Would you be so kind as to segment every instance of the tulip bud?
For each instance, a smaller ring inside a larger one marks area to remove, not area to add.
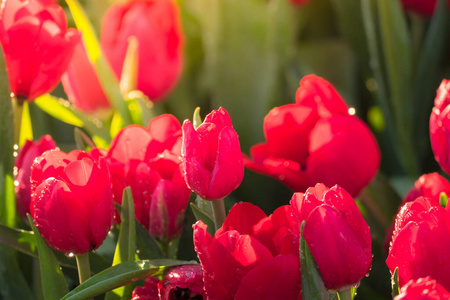
[[[0,41],[2,45],[8,72],[11,91],[18,99],[32,100],[54,89],[59,82],[62,74],[66,69],[72,55],[75,46],[80,40],[80,33],[74,29],[67,29],[67,20],[63,9],[51,1],[33,0],[26,1],[16,0],[7,0],[2,3],[0,14]]]
[[[153,101],[160,100],[174,87],[181,73],[182,65],[182,55],[183,35],[181,29],[179,12],[176,2],[172,0],[145,0],[141,1],[128,1],[124,3],[118,2],[112,5],[104,15],[101,33],[101,46],[117,77],[120,78],[127,49],[129,36],[134,36],[139,44],[138,53],[137,89],[141,91]]]
[[[203,123],[195,130],[193,126],[189,120],[185,120],[182,127],[183,132],[181,153],[185,180],[189,188],[202,198],[210,200],[219,199],[225,197],[238,187],[243,178],[244,172],[244,166],[238,136],[232,126],[230,117],[225,109],[220,108],[207,115]]]
[[[438,1],[436,0],[401,0],[401,2],[405,10],[410,11],[412,11],[425,17],[432,17],[435,11]]]
[[[96,73],[88,58],[85,48],[81,40],[80,41],[75,48],[74,53],[66,71],[62,76],[61,81],[70,102],[78,109],[88,113],[94,113],[101,114],[101,111],[109,111],[111,105],[103,91]]]
[[[406,203],[402,208],[398,214],[395,223],[395,228],[388,257],[386,262],[392,274],[398,266],[399,283],[400,287],[404,286],[409,280],[430,276],[446,289],[450,290],[450,279],[448,275],[448,270],[450,267],[450,254],[448,250],[450,243],[450,212],[447,208],[442,208],[435,199],[430,198],[418,197],[415,201]]]
[[[438,89],[430,119],[430,136],[432,149],[436,160],[444,171],[449,174],[450,174],[450,118],[450,80],[446,80],[444,79]]]
[[[31,167],[34,159],[41,155],[48,150],[55,149],[57,146],[50,135],[45,135],[39,139],[39,141],[35,142],[27,140],[20,150],[14,166],[17,168],[17,174],[15,184],[16,203],[19,214],[22,218],[26,219],[26,214],[30,212],[31,191],[30,184],[30,179]]]
[[[49,246],[58,251],[66,253],[82,254],[99,247],[102,243],[111,227],[114,210],[109,172],[105,161],[101,157],[98,161],[84,151],[73,151],[67,154],[58,150],[52,150],[46,152],[33,163],[31,174],[31,187],[32,193],[31,214],[38,229]]]
[[[318,184],[308,189],[305,194],[296,192],[291,199],[291,205],[294,209],[294,214],[300,224],[305,221],[304,228],[302,234],[316,262],[326,288],[334,290],[345,290],[358,283],[370,270],[372,261],[371,244],[371,237],[369,227],[363,218],[353,198],[343,189],[336,185],[330,189],[322,184]]]

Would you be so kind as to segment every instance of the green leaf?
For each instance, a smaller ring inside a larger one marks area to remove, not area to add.
[[[142,260],[147,259],[161,259],[165,257],[155,240],[150,235],[146,229],[136,220],[135,222],[136,232],[136,245],[138,258]]]
[[[202,121],[200,114],[200,107],[197,107],[194,112],[193,117],[193,127],[196,129],[201,125]]]
[[[193,203],[190,203],[191,208],[195,217],[197,220],[198,221],[200,220],[207,225],[207,231],[212,235],[214,235],[215,229],[215,224],[211,215],[207,214],[204,210],[200,209],[198,206]]]
[[[300,255],[301,273],[302,295],[303,299],[320,300],[337,299],[335,295],[331,295],[328,291],[324,285],[322,278],[318,269],[315,261],[302,235],[305,222],[304,220],[301,226],[300,243]]]
[[[64,300],[70,300],[83,299],[96,296],[119,287],[147,278],[147,277],[161,275],[169,268],[181,265],[195,264],[195,262],[190,262],[175,260],[165,260],[148,260],[132,262],[126,262],[109,268],[95,275],[84,282],[61,299]]]
[[[20,147],[24,144],[26,140],[33,140],[33,134],[31,120],[29,110],[29,106],[27,101],[26,100],[23,104],[22,114],[21,121],[20,132],[19,145]]]
[[[126,94],[136,89],[137,84],[138,62],[138,52],[139,42],[137,38],[132,35],[128,40],[128,45],[126,54],[123,65],[120,83],[120,88],[123,93]]]
[[[34,103],[42,110],[51,116],[61,121],[74,126],[83,127],[84,125],[83,121],[75,115],[73,111],[70,108],[70,103],[66,100],[59,98],[54,97],[49,94],[45,94],[35,99]]]
[[[0,183],[0,219],[1,223],[9,226],[14,227],[16,223],[16,205],[15,201],[13,173],[14,162],[13,151],[19,149],[14,149],[14,130],[12,100],[11,100],[9,83],[7,71],[2,51],[0,49],[0,132]]]
[[[126,187],[123,192],[121,218],[120,231],[112,265],[114,266],[124,262],[131,262],[135,261],[136,243],[135,217],[133,199],[130,187]],[[114,299],[130,299],[134,285],[129,285],[127,286],[118,288],[108,293],[107,294],[105,299],[109,300]]]
[[[439,197],[439,202],[440,206],[445,208],[447,205],[448,201],[448,197],[445,192],[441,192],[440,196]]]
[[[28,231],[17,229],[13,229],[4,225],[0,224],[0,243],[4,244],[10,247],[27,255],[34,257],[39,257],[37,249],[37,245],[35,236],[32,231]],[[89,253],[92,269],[93,271],[97,273],[109,267],[109,263],[103,257],[93,253]],[[68,268],[77,269],[76,264],[74,258],[70,258],[59,252],[54,252],[60,265]]]
[[[33,295],[30,290],[19,266],[17,261],[17,257],[13,250],[5,245],[0,245],[0,299],[18,299],[29,300],[34,299]]]
[[[44,294],[44,299],[48,300],[59,299],[63,296],[68,293],[69,290],[60,266],[59,265],[57,260],[52,251],[46,243],[33,223],[33,220],[28,213],[28,219],[34,233],[36,240],[39,254],[39,258],[41,269],[42,290]]]
[[[132,124],[132,121],[118,83],[112,70],[104,58],[101,51],[100,45],[92,26],[83,8],[77,0],[65,0],[68,6],[74,19],[76,26],[83,34],[83,41],[89,58],[95,69],[103,89],[109,101],[115,109],[120,115],[126,125]]]
[[[392,276],[391,282],[392,288],[392,297],[393,299],[398,295],[400,294],[399,277],[398,272],[398,267],[396,267]]]

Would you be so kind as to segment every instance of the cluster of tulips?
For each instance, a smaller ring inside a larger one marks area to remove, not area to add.
[[[99,42],[78,0],[66,0],[78,29],[68,28],[65,10],[54,0],[3,0],[0,7],[0,40],[4,56],[4,79],[9,81],[9,88],[1,91],[9,101],[3,116],[10,116],[8,130],[2,130],[1,200],[0,225],[0,242],[9,247],[0,250],[20,252],[40,258],[33,266],[39,271],[44,299],[83,299],[105,294],[105,299],[208,299],[212,300],[289,299],[353,299],[362,280],[371,275],[373,256],[372,234],[366,219],[365,207],[357,199],[376,177],[381,163],[381,154],[377,140],[368,125],[360,119],[331,83],[316,75],[303,75],[295,95],[295,102],[270,109],[261,126],[266,140],[251,147],[248,155],[243,152],[227,106],[213,110],[202,119],[199,110],[181,123],[175,115],[167,113],[157,115],[151,108],[174,89],[182,73],[184,39],[177,2],[170,0],[135,0],[119,1],[111,5],[104,16]],[[450,192],[450,181],[435,171],[421,176],[406,195],[386,235],[384,249],[391,278],[393,299],[450,299],[450,209],[447,196]],[[250,199],[226,200],[242,183],[245,169],[274,178],[294,191],[290,201],[268,215]],[[438,89],[430,119],[429,130],[434,157],[444,172],[450,175],[450,81],[444,79]],[[48,133],[35,142],[31,138],[28,107],[32,102],[61,120],[84,129],[75,131],[78,148],[63,152]],[[438,1],[403,1],[403,7],[431,17]],[[189,240],[195,254],[190,261],[183,256],[183,237]],[[61,82],[68,100],[48,95]],[[78,270],[78,279],[65,272],[71,266]],[[293,0],[293,5],[305,5],[311,1]],[[14,185],[7,178],[14,175]]]

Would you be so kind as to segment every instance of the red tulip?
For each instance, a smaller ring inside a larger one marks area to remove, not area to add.
[[[33,163],[31,174],[31,187],[32,193],[31,214],[37,227],[49,246],[58,251],[68,253],[83,254],[100,246],[105,238],[112,224],[114,209],[109,171],[105,161],[101,159],[97,160],[85,152],[81,151],[73,151],[67,154],[58,150],[51,150],[46,152]]]
[[[434,14],[438,1],[436,0],[401,0],[403,6],[405,10],[409,11],[413,11],[417,13],[426,17],[430,17]]]
[[[124,3],[115,3],[107,11],[103,19],[101,34],[101,46],[115,73],[119,78],[121,74],[130,36],[137,38],[139,44],[138,53],[138,60],[137,89],[142,91],[153,101],[160,100],[174,87],[181,73],[183,60],[182,55],[183,36],[181,28],[179,12],[176,2],[171,0],[131,0]]]
[[[245,165],[254,171],[274,177],[295,191],[303,192],[309,187],[321,182],[329,186],[337,184],[341,186],[353,196],[357,196],[363,187],[369,184],[379,168],[380,160],[380,153],[375,139],[366,125],[356,117],[349,114],[345,103],[333,87],[323,79],[314,75],[304,76],[300,83],[301,87],[297,91],[297,104],[290,104],[272,109],[264,119],[264,131],[267,142],[253,146],[250,151],[251,159],[245,159]]]
[[[449,115],[450,107],[450,80],[446,80],[444,79],[438,89],[434,104],[435,104],[430,117],[430,135],[432,148],[436,160],[444,171],[450,175],[450,148],[449,144],[450,138],[450,113]]]
[[[66,71],[62,76],[61,80],[65,91],[71,103],[78,109],[88,113],[93,113],[101,111],[108,111],[111,106],[101,86],[97,75],[89,60],[85,49],[81,39],[75,48],[74,53]]]
[[[80,39],[80,33],[74,29],[67,29],[67,21],[63,9],[50,1],[34,0],[23,1],[19,0],[7,0],[2,3],[0,14],[0,41],[2,45],[8,70],[9,80],[11,91],[17,98],[31,100],[54,89],[57,85],[71,58],[75,46]]]
[[[268,218],[261,209],[249,203],[240,203],[234,205],[230,211],[222,227],[217,231],[213,238],[206,230],[207,226],[200,221],[194,225],[194,245],[203,270],[203,279],[207,298],[216,300],[231,299],[239,300],[250,299],[301,299],[301,283],[298,241],[295,237],[292,226],[293,225],[291,206],[284,206],[279,208]]]
[[[295,193],[290,201],[299,222],[306,221],[302,234],[316,262],[325,285],[328,289],[337,290],[347,289],[356,284],[370,271],[372,259],[371,248],[371,237],[369,227],[363,218],[354,200],[345,190],[338,186],[329,189],[322,184],[318,184],[314,187],[309,188],[305,193]]]
[[[401,289],[401,293],[393,299],[396,300],[446,300],[450,299],[450,293],[434,280],[429,277],[421,278],[417,280],[411,280],[405,285]]]
[[[35,142],[27,140],[20,150],[19,154],[14,165],[18,170],[15,183],[15,189],[17,208],[19,213],[22,218],[26,219],[26,214],[30,212],[31,191],[30,184],[30,179],[31,167],[34,160],[48,150],[55,149],[57,146],[50,135],[45,135],[39,139],[39,141]]]
[[[174,116],[165,114],[151,120],[147,128],[140,126],[132,125],[122,129],[114,139],[106,157],[111,170],[114,195],[115,202],[121,203],[123,189],[129,185],[133,194],[136,219],[148,230],[153,237],[166,241],[177,237],[181,232],[184,216],[184,211],[189,200],[190,192],[185,183],[182,174],[179,157],[181,149],[181,125]]]
[[[405,204],[397,216],[395,224],[395,228],[390,250],[386,263],[392,273],[398,266],[399,282],[400,286],[405,285],[411,279],[415,280],[423,277],[430,276],[446,289],[450,289],[450,278],[447,271],[450,267],[450,254],[448,250],[450,246],[450,211],[439,206],[439,203],[433,199],[420,197],[414,201]]]
[[[172,269],[164,276],[162,280],[159,280],[153,277],[148,278],[145,280],[144,287],[136,287],[134,291],[133,290],[132,300],[161,300],[178,299],[177,296],[182,293],[184,299],[197,299],[197,297],[202,297],[206,300],[206,296],[203,289],[202,270],[199,265],[186,265]]]
[[[244,171],[244,165],[237,133],[234,130],[228,113],[223,107],[208,114],[203,122],[196,130],[188,119],[183,122],[182,153],[182,158],[184,175],[187,185],[197,194],[202,198],[210,200],[219,199],[225,197],[238,187],[243,179]]]
[[[407,194],[402,201],[402,206],[407,203],[411,202],[420,197],[425,197],[430,198],[436,203],[438,203],[440,195],[443,192],[450,196],[450,184],[445,178],[438,174],[439,173],[433,172],[435,173],[425,174],[419,177],[414,186]],[[390,243],[393,235],[395,224],[393,223],[386,233],[386,238],[384,248],[387,254],[389,251]]]

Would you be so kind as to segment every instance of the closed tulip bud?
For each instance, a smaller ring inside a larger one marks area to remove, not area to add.
[[[185,120],[182,127],[183,130],[181,154],[185,179],[188,187],[202,198],[210,200],[219,199],[225,197],[238,187],[243,179],[244,171],[244,165],[237,133],[233,128],[228,112],[223,107],[210,113],[196,130],[189,120]]]
[[[110,110],[110,104],[104,92],[103,91],[96,73],[88,58],[85,48],[81,40],[80,41],[75,48],[74,53],[66,71],[62,76],[61,81],[70,102],[78,109],[88,113],[95,113],[99,115]]]
[[[446,289],[450,290],[450,278],[447,271],[450,267],[450,254],[448,250],[450,243],[450,211],[440,206],[438,202],[432,198],[419,197],[415,201],[406,203],[402,208],[398,214],[395,223],[395,228],[388,257],[386,262],[392,274],[398,266],[399,286],[403,286],[412,279],[416,280],[423,277],[430,276]]]
[[[109,171],[105,161],[101,157],[98,161],[84,151],[73,151],[67,154],[58,150],[52,150],[46,152],[35,161],[32,167],[31,178],[32,199],[31,204],[31,214],[38,229],[49,246],[58,251],[66,253],[83,254],[100,246],[105,238],[112,224],[114,209]]]
[[[431,144],[435,159],[446,173],[450,174],[450,104],[450,80],[446,80],[444,79],[438,89],[430,119],[430,134]]]
[[[39,141],[35,142],[27,140],[20,150],[14,166],[17,168],[17,174],[15,184],[15,190],[17,207],[19,214],[22,218],[26,219],[26,214],[31,212],[30,211],[31,191],[30,182],[31,167],[34,160],[48,150],[55,149],[57,146],[50,135],[45,135],[39,139]]]
[[[410,11],[412,11],[425,17],[431,17],[434,13],[436,9],[436,5],[438,4],[438,0],[401,0],[401,2],[405,10]]]
[[[339,185],[349,192],[355,198],[363,188],[368,185],[377,172],[380,164],[380,152],[376,141],[366,124],[350,113],[344,101],[334,88],[325,80],[314,75],[307,75],[302,80],[296,94],[296,104],[289,104],[272,109],[264,119],[264,131],[266,142],[255,145],[250,150],[251,158],[245,158],[245,166],[257,172],[271,176],[275,178],[297,192],[303,192],[309,187],[321,182],[328,186]]]
[[[371,237],[369,227],[363,218],[353,198],[341,187],[335,186],[330,189],[322,184],[310,188],[304,193],[295,193],[290,202],[294,210],[294,214],[299,223],[306,221],[302,234],[316,262],[326,288],[334,290],[345,290],[358,283],[370,270],[372,261],[371,244]]]
[[[32,0],[25,1],[17,0],[7,0],[2,3],[0,14],[0,38],[8,71],[11,92],[19,99],[26,100],[31,100],[52,90],[56,87],[71,58],[75,46],[80,40],[80,33],[74,29],[67,29],[67,20],[63,9],[52,1]]]
[[[130,0],[125,2],[117,2],[110,7],[104,16],[101,33],[101,46],[117,77],[121,76],[123,65],[127,50],[129,37],[134,36],[139,44],[138,52],[137,89],[143,92],[153,101],[157,101],[164,97],[175,85],[181,73],[183,60],[182,55],[183,36],[181,28],[178,7],[174,0]]]
[[[426,277],[415,280],[411,280],[401,288],[401,293],[394,298],[394,300],[446,300],[450,299],[450,293],[433,279],[428,276]]]

